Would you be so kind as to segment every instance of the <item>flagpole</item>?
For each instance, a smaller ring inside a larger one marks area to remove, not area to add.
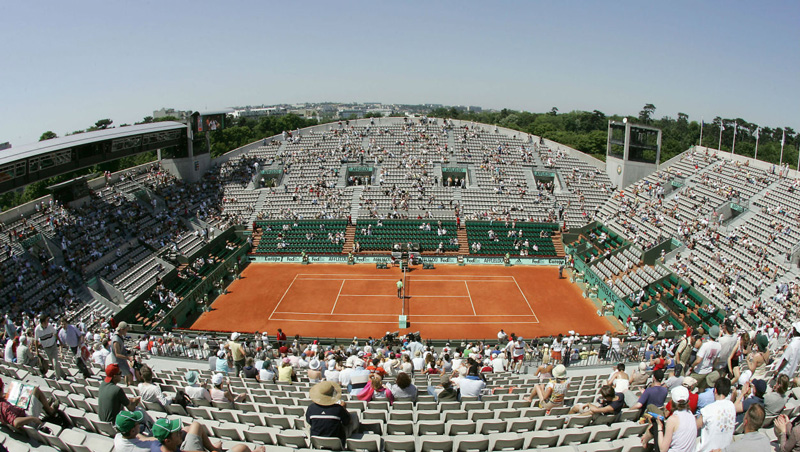
[[[759,129],[758,127],[756,130],[756,139],[755,152],[754,159],[757,160],[757,156],[759,141],[760,136]]]
[[[724,123],[723,125],[721,121],[720,126],[720,130],[719,139],[718,150],[721,151],[721,147],[722,133],[724,130]]]
[[[703,117],[701,117],[701,126],[700,137],[699,146],[702,147],[703,132],[704,122]]]
[[[736,135],[737,129],[738,124],[735,122],[733,134],[733,142],[731,151],[731,155],[733,155],[735,150]]]
[[[783,157],[785,141],[785,128],[783,131],[781,145],[780,159],[779,166],[781,166]]]

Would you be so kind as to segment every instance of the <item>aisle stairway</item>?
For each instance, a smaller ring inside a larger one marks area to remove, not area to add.
[[[563,238],[560,231],[556,231],[552,236],[553,245],[556,253],[556,256],[561,257],[565,257],[565,251],[563,243]]]
[[[460,255],[469,255],[469,243],[466,229],[463,225],[457,230],[457,235],[459,243],[459,249],[457,253]]]
[[[355,225],[350,225],[346,226],[345,233],[345,245],[342,250],[342,254],[347,254],[351,250],[355,240],[356,229]]]

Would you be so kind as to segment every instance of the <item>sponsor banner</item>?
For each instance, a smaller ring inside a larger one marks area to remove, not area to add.
[[[300,263],[302,260],[299,255],[248,255],[250,262],[259,263]],[[564,262],[564,258],[529,258],[511,257],[509,261],[512,265],[542,265],[557,266]],[[309,255],[308,259],[310,263],[347,263],[349,257],[345,254],[340,255]],[[502,257],[482,257],[464,256],[464,263],[476,265],[503,265],[504,261]],[[355,263],[364,263],[368,264],[383,263],[387,263],[391,262],[390,256],[371,255],[363,256],[355,255],[353,256]],[[440,264],[457,264],[459,259],[455,256],[426,256],[422,259],[424,263]]]
[[[356,167],[348,167],[348,171],[351,172],[373,172],[373,167],[362,166],[358,166]]]
[[[538,171],[533,171],[534,176],[537,177],[550,177],[555,178],[556,174],[554,172]]]

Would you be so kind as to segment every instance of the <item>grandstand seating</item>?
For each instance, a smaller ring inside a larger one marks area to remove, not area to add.
[[[552,234],[558,230],[558,225],[553,223],[505,222],[489,222],[467,221],[466,226],[467,233],[470,244],[481,243],[481,250],[471,249],[471,254],[486,255],[502,255],[508,253],[519,254],[521,250],[525,248],[523,244],[526,239],[529,243],[529,255],[553,257],[557,255],[552,239]],[[495,235],[496,240],[492,240],[489,236],[489,230]],[[538,252],[533,249],[534,245],[538,247]]]
[[[261,239],[255,251],[257,253],[289,253],[298,254],[302,252],[311,253],[341,253],[344,244],[344,240],[337,244],[334,237],[339,233],[343,238],[347,220],[301,220],[295,221],[261,220],[256,222],[256,227],[261,229]]]

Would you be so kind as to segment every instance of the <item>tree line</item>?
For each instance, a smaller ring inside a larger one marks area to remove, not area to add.
[[[468,112],[454,108],[436,108],[428,116],[471,121],[504,127],[543,137],[569,146],[605,161],[608,125],[609,120],[620,121],[624,120],[655,127],[662,130],[662,142],[661,161],[663,162],[700,143],[701,122],[694,120],[690,122],[688,114],[678,113],[676,118],[665,116],[654,120],[656,108],[653,104],[646,104],[637,116],[607,115],[598,110],[561,113],[555,107],[544,113],[535,113],[505,109],[498,111]],[[730,152],[733,145],[734,131],[736,135],[735,154],[755,157],[756,129],[759,128],[758,159],[778,164],[780,157],[781,140],[785,131],[784,162],[795,168],[798,156],[798,134],[791,128],[758,126],[741,118],[716,118],[702,124],[703,146],[718,148],[721,130],[721,151]]]

